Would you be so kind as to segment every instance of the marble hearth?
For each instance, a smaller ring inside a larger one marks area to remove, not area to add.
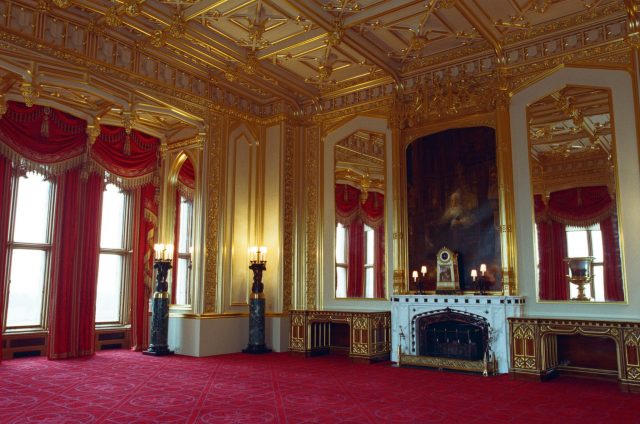
[[[393,295],[392,300],[391,320],[392,324],[392,361],[398,361],[398,347],[402,342],[402,354],[418,356],[418,328],[419,317],[437,311],[453,310],[475,315],[486,319],[491,329],[491,349],[497,362],[497,373],[507,373],[509,369],[509,346],[507,317],[522,317],[526,298],[518,296],[445,295]],[[402,332],[405,338],[399,337]]]

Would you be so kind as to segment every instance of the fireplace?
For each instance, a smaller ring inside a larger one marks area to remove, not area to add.
[[[469,360],[482,360],[488,343],[489,325],[486,319],[477,315],[445,308],[415,316],[413,320],[417,335],[418,355]]]
[[[495,361],[494,373],[506,373],[509,369],[509,351],[507,317],[521,317],[526,300],[519,296],[477,295],[409,295],[392,295],[392,361],[405,365],[425,366],[441,369],[452,369],[473,372],[484,372],[488,365],[492,366]],[[488,350],[490,354],[485,359],[484,355]]]

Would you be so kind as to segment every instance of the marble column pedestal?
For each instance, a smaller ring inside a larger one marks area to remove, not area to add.
[[[246,353],[258,354],[271,352],[271,349],[268,349],[265,344],[265,300],[261,292],[254,296],[250,299],[249,308],[249,341],[247,347],[242,351]]]

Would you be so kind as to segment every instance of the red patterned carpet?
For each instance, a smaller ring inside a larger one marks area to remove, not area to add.
[[[563,377],[545,383],[514,381],[507,376],[489,377],[432,371],[423,369],[394,368],[386,364],[367,365],[350,363],[345,357],[298,358],[282,354],[253,355],[235,354],[204,358],[194,358],[179,356],[158,358],[127,351],[104,351],[89,359],[50,361],[43,358],[29,358],[4,361],[0,364],[0,423],[310,423],[581,423],[640,423],[640,395],[621,393],[614,382],[599,382]]]

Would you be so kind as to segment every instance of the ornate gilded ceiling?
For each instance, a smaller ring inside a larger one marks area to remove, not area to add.
[[[91,105],[90,115],[97,116],[101,109],[115,108],[106,92],[118,97],[120,111],[134,103],[147,105],[149,125],[172,128],[171,132],[180,132],[178,121],[189,121],[194,116],[152,116],[158,109],[165,109],[174,90],[200,94],[205,100],[192,109],[222,105],[253,116],[270,116],[287,111],[332,110],[351,102],[365,101],[387,95],[398,88],[410,91],[427,79],[433,85],[435,71],[456,85],[463,75],[494,73],[499,66],[514,66],[625,37],[626,4],[619,0],[232,0],[0,0],[0,37],[21,47],[2,50],[3,85],[17,92],[16,76],[31,79],[44,73],[51,80],[65,78],[64,73],[45,66],[47,56],[68,61],[71,73],[88,67],[113,76],[101,81],[99,93],[82,88],[81,82],[72,87],[60,87],[51,82],[42,86],[44,94],[80,104]],[[167,98],[158,97],[159,89],[131,93],[127,84],[134,79],[125,74],[160,83]],[[338,95],[368,89],[354,98],[337,99]]]

